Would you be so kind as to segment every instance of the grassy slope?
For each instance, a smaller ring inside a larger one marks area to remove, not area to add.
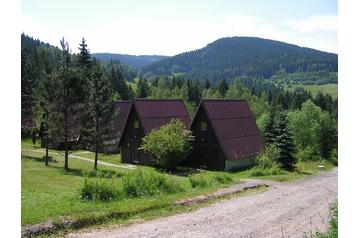
[[[129,86],[131,86],[133,91],[136,91],[137,87],[137,84],[133,82],[127,81],[126,82],[127,86],[131,85]]]
[[[321,91],[321,92],[330,94],[333,98],[337,98],[338,96],[338,84],[326,84],[322,85],[292,85],[290,89],[286,86],[285,88],[289,90],[294,90],[294,88],[298,87],[302,87],[307,90],[311,92],[314,95]]]
[[[69,159],[69,165],[71,169],[68,173],[63,170],[63,153],[60,151],[60,155],[52,154],[58,163],[51,162],[49,167],[46,167],[42,161],[43,154],[26,150],[22,150],[22,216],[22,225],[40,223],[49,220],[58,220],[62,217],[70,217],[76,219],[86,219],[101,216],[106,216],[118,212],[138,211],[148,208],[154,208],[141,216],[141,220],[149,217],[165,215],[184,210],[181,208],[173,208],[172,204],[179,199],[186,198],[215,191],[219,187],[229,186],[220,184],[207,188],[192,188],[189,181],[188,177],[171,175],[178,181],[185,191],[176,194],[164,195],[150,197],[107,202],[84,202],[80,200],[78,191],[82,184],[83,180],[83,172],[88,172],[92,170],[94,164],[72,158]],[[298,172],[289,173],[285,175],[272,176],[259,178],[275,179],[282,181],[292,180],[317,173],[317,168],[318,162],[312,163],[298,163]],[[248,169],[243,171],[232,172],[233,183],[237,183],[240,179],[249,177]],[[112,167],[99,166],[101,170],[108,170],[122,175],[130,170]],[[29,141],[22,141],[22,148],[27,149],[34,149]],[[93,153],[80,155],[91,157]]]

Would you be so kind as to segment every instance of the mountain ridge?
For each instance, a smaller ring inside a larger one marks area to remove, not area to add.
[[[198,79],[202,81],[206,79],[215,82],[224,78],[232,78],[240,76],[246,76],[258,78],[269,78],[274,75],[280,70],[284,70],[288,73],[301,72],[312,72],[319,71],[338,72],[338,55],[334,53],[330,53],[279,41],[254,37],[224,37],[208,44],[203,48],[183,53],[164,59],[141,68],[141,74],[146,77],[150,77],[156,75],[168,75],[182,73],[186,79]]]

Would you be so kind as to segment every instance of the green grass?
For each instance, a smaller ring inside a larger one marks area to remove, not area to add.
[[[338,236],[338,201],[334,202],[336,203],[331,204],[330,209],[331,215],[331,219],[329,223],[328,231],[324,232],[325,233],[318,232],[317,231],[313,238],[337,238]]]
[[[207,187],[197,186],[193,187],[189,179],[189,175],[196,176],[198,175],[192,175],[193,170],[187,170],[186,175],[167,175],[176,183],[180,186],[181,190],[174,193],[161,193],[150,196],[128,198],[103,202],[95,200],[93,201],[84,201],[80,197],[80,190],[83,185],[85,176],[99,177],[103,180],[115,186],[121,177],[133,170],[104,166],[99,166],[99,173],[93,173],[93,163],[88,162],[73,158],[69,158],[69,171],[63,170],[64,159],[64,155],[62,151],[49,150],[51,154],[57,162],[50,162],[50,166],[46,167],[42,159],[43,153],[28,151],[34,149],[30,140],[23,140],[22,147],[21,167],[22,171],[21,220],[22,225],[41,223],[49,220],[56,222],[66,218],[92,223],[88,221],[100,221],[101,224],[107,224],[112,222],[121,223],[129,222],[134,219],[149,219],[153,217],[162,216],[191,209],[173,206],[174,202],[180,199],[188,198],[213,192],[222,187],[226,187],[238,182],[244,178],[250,178],[250,170],[245,170],[227,173],[207,171],[204,177],[219,177],[219,182],[210,183]],[[280,181],[290,181],[318,173],[319,171],[317,167],[321,162],[300,162],[297,166],[297,171],[288,173],[284,175],[269,176],[257,177],[261,179],[272,179]],[[141,166],[146,171],[156,171],[156,168]],[[326,163],[326,168],[329,169],[334,166]],[[80,154],[84,157],[91,154]],[[124,216],[121,214],[132,214],[129,216]],[[227,176],[231,179],[226,180]]]
[[[315,85],[306,85],[294,84],[296,85],[292,85],[289,89],[286,85],[285,88],[287,90],[291,90],[292,92],[295,88],[300,87],[302,87],[312,93],[312,95],[316,95],[319,92],[326,93],[330,94],[333,98],[337,98],[338,96],[338,84],[333,84]]]
[[[137,84],[135,83],[136,81],[137,83],[137,79],[138,80],[140,79],[136,78],[133,80],[135,81],[135,82],[129,82],[131,81],[126,81],[127,86],[129,86],[129,84],[134,92],[135,92],[137,88]]]

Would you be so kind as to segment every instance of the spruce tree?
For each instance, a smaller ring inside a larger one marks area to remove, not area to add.
[[[282,167],[288,170],[292,170],[295,166],[297,159],[291,154],[294,153],[295,149],[293,142],[292,135],[288,127],[288,124],[286,112],[285,113],[284,111],[280,113],[276,127],[274,131],[276,137],[275,142],[277,146],[280,151],[279,162],[281,166]]]
[[[226,93],[229,89],[229,88],[228,84],[227,84],[225,79],[221,80],[218,86],[218,90],[222,98],[224,98]]]
[[[147,98],[149,95],[150,87],[149,89],[149,84],[146,79],[140,78],[137,83],[137,90],[136,94],[137,98]]]
[[[115,94],[117,95],[117,98],[116,99],[126,100],[130,99],[129,90],[127,85],[120,70],[118,63],[113,63],[115,64],[112,64],[109,77],[110,77],[111,84]]]
[[[211,88],[211,84],[209,80],[210,79],[206,79],[205,86],[204,88],[207,90]]]
[[[112,128],[110,128],[111,122],[113,120],[114,112],[111,87],[109,80],[105,75],[104,71],[98,62],[94,61],[94,65],[93,69],[91,73],[91,79],[89,87],[89,92],[87,104],[88,111],[89,113],[86,119],[84,129],[84,141],[90,146],[94,146],[95,156],[94,169],[97,169],[98,159],[98,154],[103,145],[104,140],[106,136],[110,132]]]

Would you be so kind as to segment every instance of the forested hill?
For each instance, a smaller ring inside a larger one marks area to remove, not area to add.
[[[167,58],[169,56],[153,55],[137,55],[139,56],[133,55],[122,54],[104,53],[94,53],[93,56],[94,57],[102,61],[109,61],[114,60],[119,61],[123,64],[129,65],[133,67],[134,68],[140,68],[150,64],[154,63],[163,59]]]
[[[252,37],[232,37],[228,38],[223,38],[209,44],[204,48],[180,54],[154,63],[142,68],[142,72],[145,76],[160,75],[169,75],[175,73],[184,73],[184,78],[189,79],[198,79],[201,81],[208,79],[214,83],[224,78],[231,79],[235,77],[244,75],[257,78],[269,78],[279,71],[284,71],[291,73],[300,71],[307,72],[320,71],[333,72],[337,72],[338,68],[338,55],[298,46],[282,42]]]

